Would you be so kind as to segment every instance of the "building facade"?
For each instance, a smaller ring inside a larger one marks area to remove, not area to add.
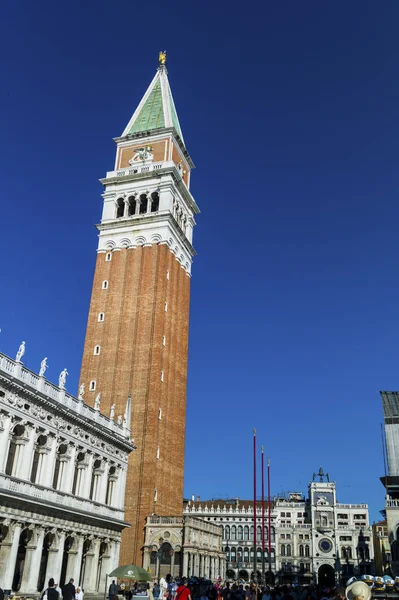
[[[83,402],[84,388],[77,399],[65,391],[66,369],[60,375],[59,387],[45,380],[46,358],[42,362],[39,376],[24,367],[21,360],[25,347],[21,345],[16,361],[0,353],[0,587],[26,595],[41,592],[51,576],[61,585],[72,576],[89,594],[104,590],[106,574],[118,565],[121,537],[121,532],[127,525],[124,519],[124,494],[128,457],[133,448],[128,421],[130,400],[127,404],[124,416],[107,418],[99,412],[100,396],[94,409]]]
[[[391,551],[388,534],[387,521],[384,520],[377,523],[373,523],[372,527],[373,533],[374,557],[375,565],[375,574],[378,576],[382,576],[386,574],[391,574]]]
[[[221,526],[194,517],[190,515],[173,517],[161,517],[154,515],[147,518],[144,551],[144,568],[149,569],[154,577],[158,578],[170,574],[174,577],[203,577],[207,579],[216,580],[219,576],[224,580],[226,565],[226,557],[223,550],[222,531]]]
[[[272,573],[270,581],[307,583],[315,581],[332,585],[337,578],[344,580],[353,575],[373,574],[373,548],[372,529],[369,524],[368,504],[339,504],[336,495],[336,485],[320,470],[310,483],[306,499],[301,493],[291,493],[286,497],[274,497],[271,506],[270,555],[268,519],[265,519],[265,548],[264,553],[265,569],[267,573],[270,564]],[[223,527],[223,542],[227,564],[227,576],[231,579],[241,578],[245,580],[254,579],[254,530],[253,501],[235,499],[202,501],[193,499],[185,504],[184,514],[199,517]],[[262,578],[262,519],[261,502],[257,507],[257,538],[256,559],[258,581]]]
[[[145,521],[150,514],[173,515],[181,513],[183,493],[185,431],[186,421],[186,391],[191,263],[195,253],[192,245],[194,218],[199,210],[190,190],[190,175],[193,165],[185,145],[169,84],[165,63],[165,54],[161,52],[158,71],[121,137],[115,139],[117,145],[114,169],[101,181],[104,186],[102,219],[99,225],[99,244],[79,383],[86,385],[88,402],[93,406],[96,396],[100,391],[104,410],[109,411],[112,403],[121,411],[129,393],[132,397],[132,433],[138,450],[130,456],[125,499],[126,518],[132,527],[123,534],[120,562],[141,564]]]
[[[395,576],[399,575],[399,392],[382,391],[381,394],[384,415],[386,462],[387,471],[381,479],[386,491],[385,502],[385,507],[386,523],[390,549],[391,567],[391,574]]]

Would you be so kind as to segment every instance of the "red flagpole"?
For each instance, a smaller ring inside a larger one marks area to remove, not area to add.
[[[264,487],[265,489],[264,482],[265,476],[264,467],[264,448],[262,445],[261,449],[262,467],[262,579],[262,583],[265,584],[265,558],[264,554],[265,550],[265,492]]]
[[[268,459],[268,542],[269,564],[269,571],[271,571],[271,558],[272,560],[271,553],[271,508],[270,487],[270,459]]]
[[[254,429],[254,582],[256,582],[257,564],[257,539],[256,524],[257,526],[256,519],[256,429]]]

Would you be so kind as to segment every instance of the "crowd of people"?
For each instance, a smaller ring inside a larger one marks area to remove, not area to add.
[[[311,585],[294,587],[287,585],[271,587],[258,585],[254,583],[247,584],[243,583],[223,583],[220,579],[215,583],[206,580],[194,578],[190,579],[175,580],[169,575],[156,582],[150,592],[155,600],[371,600],[371,590],[366,583],[358,581],[351,581],[347,588],[342,587],[328,588]]]

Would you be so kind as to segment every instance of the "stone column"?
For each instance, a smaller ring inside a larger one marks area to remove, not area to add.
[[[17,476],[22,479],[29,480],[30,478],[32,465],[34,454],[36,431],[35,427],[31,427],[28,433],[27,439],[21,449],[17,469]]]
[[[98,593],[102,593],[105,589],[105,587],[107,576],[115,567],[112,566],[112,543],[108,539],[107,544],[107,549],[102,557],[101,566],[101,572],[98,589]],[[108,594],[108,589],[107,592]]]
[[[59,479],[60,483],[58,487],[62,491],[67,493],[71,493],[74,479],[75,465],[76,447],[72,445],[69,446],[70,449],[69,456],[65,456],[62,477],[60,473],[60,477]],[[60,466],[60,471],[61,473],[61,464]]]
[[[146,571],[150,566],[150,560],[151,556],[152,548],[145,547],[144,550],[143,565],[143,567]]]
[[[8,534],[6,539],[2,543],[0,549],[0,569],[2,585],[2,590],[11,589],[15,568],[20,536],[22,527],[20,523],[14,523],[10,528],[9,534]]]
[[[174,570],[175,556],[174,551],[171,557],[171,571],[170,571],[172,575],[173,578],[174,576]]]
[[[66,577],[66,581],[68,582],[70,578],[73,578],[75,582],[75,587],[79,584],[79,580],[82,558],[84,539],[83,535],[75,535],[75,540],[73,546],[68,553],[68,557]]]
[[[80,485],[79,490],[75,494],[84,498],[89,498],[93,471],[93,464],[94,458],[92,453],[88,453],[88,457],[85,470],[82,472]]]
[[[59,577],[61,573],[64,546],[65,536],[65,532],[55,532],[55,538],[53,542],[48,551],[48,557],[46,573],[45,580],[45,587],[48,583],[48,580],[52,577],[54,578],[55,582],[59,582]]]
[[[42,468],[40,474],[40,479],[38,479],[38,483],[42,485],[47,487],[51,487],[53,482],[54,473],[56,456],[57,446],[57,439],[52,435],[49,439],[47,448],[49,448],[43,458]]]
[[[40,527],[34,532],[32,538],[26,548],[26,554],[22,579],[21,586],[19,593],[24,594],[36,594],[38,591],[38,579],[43,548],[44,533],[44,529]]]
[[[96,588],[97,584],[98,566],[99,559],[100,541],[99,539],[92,540],[90,551],[86,555],[86,560],[83,587],[85,591],[85,594],[89,593],[94,593],[98,590]]]
[[[197,552],[195,556],[195,574],[198,578],[199,574],[199,553]]]
[[[102,468],[101,476],[98,483],[96,496],[95,499],[98,503],[105,504],[106,500],[107,484],[109,467],[108,463],[104,462]]]
[[[184,577],[188,577],[188,569],[189,557],[189,553],[184,550],[183,551],[183,567],[182,576]]]
[[[7,462],[10,438],[10,431],[12,424],[12,419],[10,415],[5,415],[3,420],[2,429],[0,429],[0,473],[4,473],[6,466]]]

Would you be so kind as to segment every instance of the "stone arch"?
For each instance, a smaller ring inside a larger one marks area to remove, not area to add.
[[[138,236],[135,240],[135,244],[139,246],[144,246],[147,242],[146,238],[143,236]]]
[[[323,587],[327,587],[332,588],[335,584],[335,572],[333,567],[329,564],[324,564],[319,567],[318,572],[318,581],[319,585],[323,585]]]
[[[111,240],[108,240],[105,244],[105,248],[112,250],[112,249],[116,247],[116,245],[115,241]]]
[[[119,245],[122,247],[126,247],[131,245],[131,240],[128,238],[124,238],[120,240]]]
[[[159,243],[162,239],[162,238],[160,234],[153,234],[150,239],[151,242],[154,243]]]

